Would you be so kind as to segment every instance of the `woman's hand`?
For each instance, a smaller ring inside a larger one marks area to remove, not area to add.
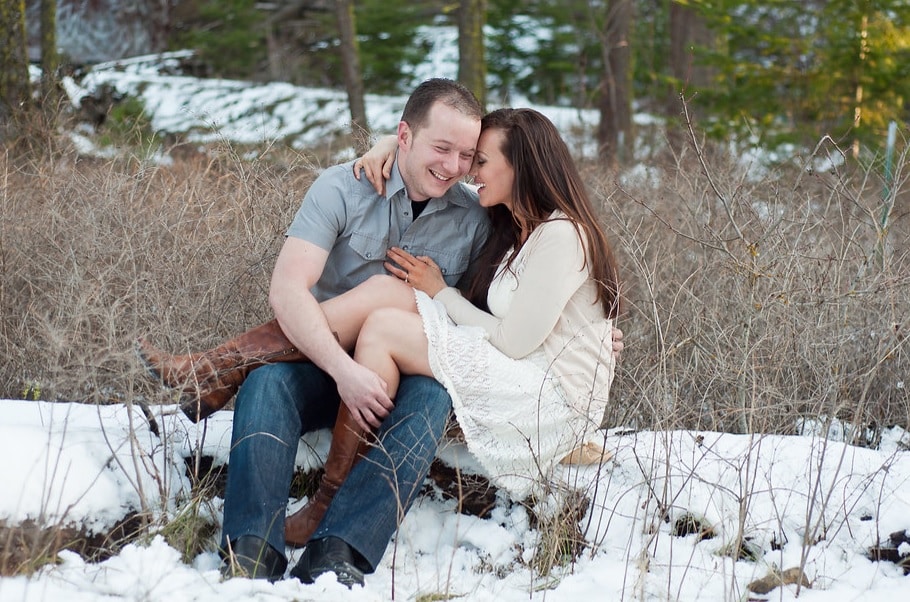
[[[355,178],[359,180],[361,169],[378,194],[385,196],[385,183],[391,176],[391,170],[398,147],[397,136],[389,135],[382,138],[361,157],[356,160],[353,166]]]
[[[612,352],[614,360],[618,360],[624,348],[623,335],[622,330],[614,326],[612,329]]]
[[[424,256],[414,256],[399,248],[393,247],[386,253],[390,260],[384,264],[387,270],[416,289],[424,292],[432,297],[447,286],[445,282],[440,269],[430,257]]]

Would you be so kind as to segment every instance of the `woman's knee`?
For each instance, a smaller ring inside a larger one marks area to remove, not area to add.
[[[362,346],[390,348],[395,339],[396,330],[402,319],[408,312],[397,308],[385,307],[372,311],[367,317],[361,330],[357,343],[358,348]]]
[[[378,274],[370,276],[365,282],[364,285],[372,288],[376,288],[380,287],[385,288],[391,287],[396,282],[401,282],[396,277],[386,274]]]
[[[363,285],[369,288],[372,296],[387,300],[389,306],[407,309],[416,309],[416,305],[413,288],[396,277],[390,275],[380,274],[371,276],[365,281]]]

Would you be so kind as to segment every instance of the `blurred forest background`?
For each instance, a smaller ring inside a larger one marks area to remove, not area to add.
[[[910,5],[904,0],[418,0],[403,2],[383,0],[160,0],[134,4],[105,0],[0,0],[0,104],[7,116],[28,101],[26,61],[41,62],[50,76],[88,63],[171,49],[196,48],[200,72],[210,76],[346,89],[354,122],[367,129],[363,93],[405,94],[416,84],[407,77],[410,68],[425,59],[434,27],[458,27],[459,79],[469,85],[491,107],[512,104],[517,98],[544,105],[600,109],[601,118],[597,137],[602,159],[614,168],[635,161],[633,114],[637,110],[680,120],[683,98],[705,132],[719,139],[735,136],[772,149],[786,143],[810,147],[826,134],[854,157],[881,157],[889,122],[906,122],[910,87]]]

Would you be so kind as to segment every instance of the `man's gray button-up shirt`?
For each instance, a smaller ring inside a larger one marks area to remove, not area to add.
[[[334,166],[324,171],[311,186],[286,234],[306,240],[328,251],[329,255],[322,277],[311,291],[320,302],[345,292],[375,274],[389,274],[383,266],[388,248],[397,246],[416,256],[425,255],[431,257],[440,267],[448,285],[455,286],[478,254],[489,232],[489,221],[485,210],[479,206],[474,192],[461,183],[455,184],[443,197],[431,199],[418,218],[411,221],[411,206],[396,161],[391,178],[386,184],[387,197],[379,196],[364,176],[358,181],[353,175],[353,162]]]

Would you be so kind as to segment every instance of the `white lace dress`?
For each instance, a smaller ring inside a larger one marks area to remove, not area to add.
[[[544,482],[555,464],[593,432],[592,420],[575,409],[569,403],[542,345],[521,359],[512,359],[491,344],[486,330],[478,326],[457,325],[449,318],[445,305],[416,290],[417,305],[429,344],[429,363],[435,378],[444,385],[452,398],[455,416],[464,436],[468,449],[497,486],[506,490],[517,499],[523,499],[536,491],[536,486]],[[510,271],[501,269],[492,282],[488,295],[488,304],[493,315],[502,319],[510,308],[527,260],[526,252],[534,246],[526,244]]]

